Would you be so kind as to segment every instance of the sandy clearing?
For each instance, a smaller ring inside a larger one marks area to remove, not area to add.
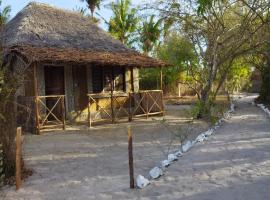
[[[13,187],[6,187],[2,192],[2,198],[7,199],[49,199],[53,200],[62,199],[171,199],[198,200],[209,199],[214,200],[218,199],[259,200],[269,199],[270,193],[270,119],[259,109],[250,105],[251,97],[245,97],[237,102],[237,113],[217,131],[217,133],[208,140],[198,145],[177,162],[170,166],[165,175],[143,190],[132,190],[128,189],[129,180],[128,175],[127,149],[125,128],[126,124],[122,124],[115,126],[109,126],[105,129],[98,129],[88,132],[70,132],[37,136],[26,137],[25,150],[26,163],[35,170],[35,174],[24,182],[23,187],[20,191],[15,192]],[[135,166],[135,173],[144,175],[165,156],[161,151],[165,151],[169,138],[165,130],[155,122],[141,122],[134,128],[135,136],[134,150]],[[172,123],[181,123],[175,121]]]

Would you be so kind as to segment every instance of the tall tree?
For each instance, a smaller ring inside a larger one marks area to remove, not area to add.
[[[96,8],[98,8],[99,10],[100,6],[102,0],[80,0],[84,2],[85,1],[87,3],[89,10],[90,8],[92,19],[94,19],[94,13]]]
[[[129,0],[118,0],[115,4],[114,2],[110,4],[110,7],[113,13],[113,15],[110,19],[108,23],[109,27],[108,29],[111,34],[116,38],[120,40],[123,44],[130,45],[134,42],[133,37],[137,27],[139,21],[139,17],[137,15],[137,11],[136,9],[131,7],[131,1]]]
[[[156,45],[160,38],[161,34],[161,25],[163,21],[163,19],[157,19],[159,20],[155,21],[155,16],[153,15],[151,15],[149,19],[150,20],[145,20],[142,25],[142,27],[140,33],[140,40],[142,44],[142,49],[145,54],[149,54],[149,52],[153,50],[154,46]]]
[[[178,30],[184,33],[190,38],[194,45],[198,56],[199,57],[202,70],[201,76],[202,84],[199,99],[202,106],[199,116],[203,116],[203,112],[209,111],[210,102],[214,100],[211,96],[214,82],[218,82],[217,84],[222,85],[231,69],[233,61],[239,57],[252,52],[266,42],[261,40],[257,35],[262,29],[270,23],[270,15],[266,14],[269,10],[270,6],[268,2],[263,0],[249,0],[251,1],[241,0],[232,1],[214,0],[205,8],[204,12],[197,14],[199,6],[196,0],[170,0],[165,2],[160,0],[161,6],[158,5],[161,11],[161,14],[167,17],[170,16],[177,20],[178,25]]]
[[[5,6],[7,7],[1,8],[0,9],[0,26],[2,27],[8,20],[10,16],[11,8],[10,6]],[[0,6],[2,7],[2,0],[0,0]]]

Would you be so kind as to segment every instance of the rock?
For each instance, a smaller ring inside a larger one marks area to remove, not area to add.
[[[182,147],[182,151],[185,153],[192,147],[193,143],[192,142],[188,140]]]
[[[212,129],[210,129],[203,134],[208,137],[209,136],[213,134],[214,130]]]
[[[161,166],[164,168],[169,166],[170,164],[171,163],[167,160],[164,160],[161,162]]]
[[[196,142],[203,142],[206,138],[204,133],[200,134],[198,137],[197,135]]]
[[[150,184],[150,181],[143,176],[142,175],[138,175],[136,179],[136,183],[137,187],[141,189],[145,187]]]
[[[168,160],[170,163],[179,159],[178,158],[177,156],[173,154],[169,154],[168,156]]]
[[[174,155],[178,157],[184,156],[183,155],[182,151],[178,150],[180,151],[175,152]]]
[[[150,170],[149,174],[152,179],[154,179],[158,178],[163,175],[163,173],[162,169],[158,167],[154,167],[154,168]]]

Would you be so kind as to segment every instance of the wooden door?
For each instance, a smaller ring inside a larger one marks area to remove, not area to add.
[[[65,94],[64,79],[64,67],[62,66],[45,66],[45,92],[46,96],[53,95],[63,95]],[[53,113],[57,118],[61,120],[62,118],[61,102],[59,102],[55,108],[54,107]],[[53,109],[51,108],[56,104],[57,100],[57,98],[47,98],[46,100],[46,104],[49,109]],[[55,120],[55,118],[51,115],[49,115],[48,119],[51,120]]]
[[[87,108],[88,103],[88,99],[87,94],[88,93],[87,88],[87,73],[86,66],[80,65],[76,66],[73,66],[73,70],[74,92],[74,101],[75,111],[82,111]]]

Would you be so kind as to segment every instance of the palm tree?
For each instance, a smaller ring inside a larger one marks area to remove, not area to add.
[[[161,36],[161,26],[163,19],[160,19],[155,22],[154,17],[156,16],[152,15],[149,20],[144,21],[142,26],[142,30],[140,34],[140,40],[142,44],[142,49],[145,54],[149,54],[150,50],[151,52],[152,50],[159,40]]]
[[[2,27],[8,20],[10,16],[11,8],[10,6],[7,6],[2,9],[0,8],[0,27]],[[0,0],[0,6],[2,5],[2,0]]]
[[[116,38],[120,40],[123,44],[129,45],[134,41],[131,41],[132,36],[135,32],[139,21],[139,19],[137,16],[137,10],[134,8],[130,8],[131,6],[131,1],[129,0],[120,0],[116,2],[118,3],[112,3],[111,2],[110,7],[113,13],[113,15],[108,23],[109,26],[108,31]]]
[[[102,0],[80,0],[84,2],[85,1],[87,3],[89,10],[90,8],[92,19],[94,19],[94,12],[97,7],[99,10],[100,6]]]

